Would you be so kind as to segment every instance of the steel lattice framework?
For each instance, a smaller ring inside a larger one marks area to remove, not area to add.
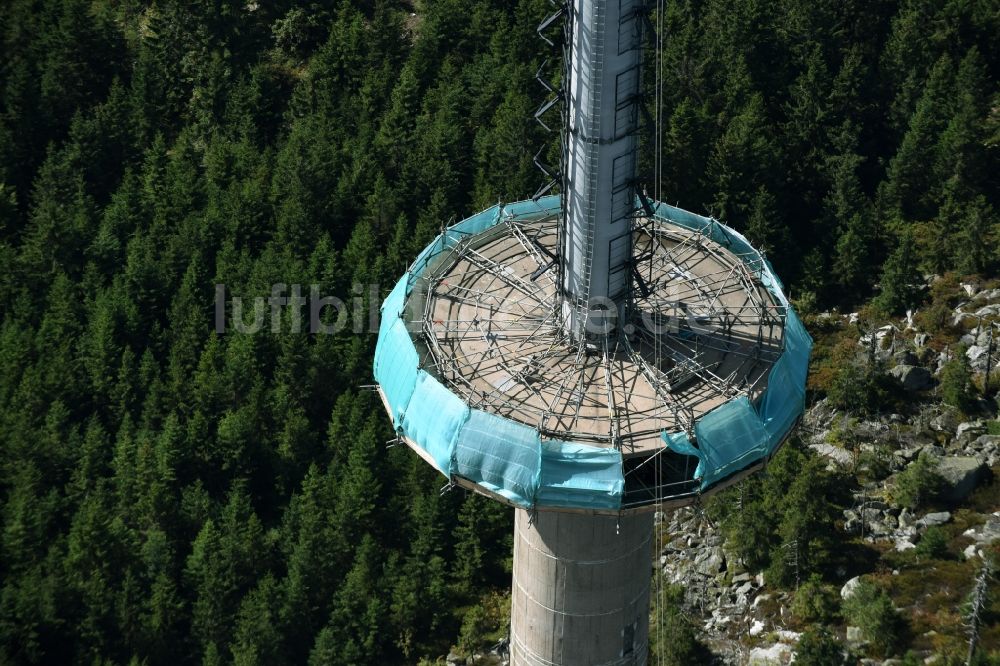
[[[418,292],[424,295],[418,340],[436,375],[469,404],[538,429],[541,435],[617,448],[626,456],[662,450],[662,431],[691,431],[697,418],[740,394],[756,400],[766,386],[768,371],[781,354],[784,310],[739,257],[704,235],[666,224],[655,218],[638,218],[631,241],[641,259],[633,270],[633,297],[620,322],[612,306],[604,319],[589,322],[606,330],[594,344],[571,340],[560,321],[557,275],[545,269],[555,248],[558,217],[531,220],[506,219],[488,232],[458,245],[420,280]]]

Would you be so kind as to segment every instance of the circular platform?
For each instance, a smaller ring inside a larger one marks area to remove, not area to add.
[[[619,510],[667,500],[686,501],[759,464],[780,444],[802,411],[806,367],[811,341],[792,311],[770,266],[739,234],[713,220],[661,204],[633,220],[631,294],[620,311],[593,303],[587,326],[598,333],[581,342],[569,338],[563,326],[557,261],[558,197],[493,208],[448,229],[424,251],[385,303],[375,370],[386,405],[402,438],[453,480],[520,505]],[[416,360],[414,377],[403,371]],[[400,347],[413,347],[402,359]]]
[[[539,219],[509,219],[474,237],[424,276],[427,297],[419,342],[426,345],[438,377],[470,405],[537,428],[543,436],[619,448],[625,456],[644,455],[663,446],[661,432],[691,430],[696,420],[739,394],[758,398],[766,387],[768,372],[782,353],[783,308],[736,255],[701,234],[656,220],[638,219],[633,240],[637,261],[631,307],[622,317],[596,309],[590,320],[593,329],[612,329],[612,333],[582,347],[564,335],[557,291],[558,271],[549,258],[556,253],[557,215]]]

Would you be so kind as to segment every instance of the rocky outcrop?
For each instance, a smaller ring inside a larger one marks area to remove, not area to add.
[[[835,462],[842,467],[847,467],[851,465],[854,459],[851,452],[839,447],[823,442],[810,444],[810,447],[820,455],[828,458]]]
[[[840,594],[841,598],[846,600],[852,596],[861,582],[861,576],[855,576],[847,581],[840,590]]]
[[[978,420],[960,423],[956,428],[955,439],[960,443],[967,443],[987,433],[987,424],[981,420]]]
[[[989,472],[983,461],[976,457],[962,456],[942,457],[938,462],[936,472],[945,480],[945,487],[942,493],[942,499],[952,502],[958,502],[968,497],[981,481],[985,479]]]
[[[929,513],[917,520],[917,527],[925,527],[940,526],[949,522],[952,516],[950,512],[945,511],[943,512],[935,512]]]
[[[909,392],[915,392],[929,389],[934,386],[934,380],[930,371],[923,367],[912,365],[897,365],[890,370],[890,374],[898,380],[899,380],[905,390]]]
[[[724,654],[736,649],[740,641],[748,637],[752,628],[757,625],[756,634],[762,634],[769,623],[762,622],[756,611],[761,599],[760,591],[764,584],[762,576],[752,576],[728,556],[723,547],[723,538],[703,516],[689,507],[658,516],[664,532],[673,537],[661,551],[660,564],[668,582],[682,586],[685,591],[684,602],[688,612],[701,619],[701,639],[716,652]],[[745,653],[739,663],[745,663]]]
[[[804,414],[797,433],[806,445],[828,461],[828,467],[847,474],[860,474],[866,481],[843,510],[843,522],[836,527],[875,546],[878,553],[903,552],[917,548],[927,530],[953,523],[952,511],[922,509],[915,511],[893,504],[890,490],[895,476],[924,455],[932,458],[944,484],[942,500],[957,505],[991,477],[990,468],[1000,465],[1000,435],[989,435],[997,404],[981,403],[981,413],[971,419],[940,403],[932,389],[938,384],[930,368],[942,367],[958,348],[942,352],[929,335],[913,328],[920,319],[909,317],[907,326],[882,327],[875,334],[880,344],[876,356],[909,394],[896,413],[866,418],[840,412],[826,399],[813,404]],[[684,587],[686,610],[701,621],[701,638],[724,664],[790,664],[798,636],[782,629],[794,621],[791,617],[792,592],[766,588],[764,577],[747,572],[725,548],[722,537],[703,516],[689,508],[662,515],[662,524],[671,540],[661,552],[660,565],[669,581]],[[970,324],[970,317],[1000,317],[1000,289],[982,293],[976,286],[955,312],[965,330],[972,369],[981,371],[985,356],[973,345],[986,346],[985,327]],[[982,517],[981,525],[963,511],[961,520],[969,526],[960,545],[966,557],[982,557],[987,548],[1000,542],[1000,511]],[[858,663],[889,666],[899,662],[862,659],[866,645],[856,627],[840,626],[837,633]],[[861,580],[842,569],[834,580],[840,584],[840,597],[849,598]]]
[[[988,516],[983,524],[966,530],[962,535],[974,541],[962,551],[967,558],[983,556],[983,548],[1000,541],[1000,510]]]
[[[748,666],[777,666],[791,663],[793,658],[793,646],[786,643],[779,642],[767,647],[761,647],[753,648],[750,652],[747,663]]]

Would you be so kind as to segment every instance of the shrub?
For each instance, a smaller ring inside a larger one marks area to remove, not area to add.
[[[669,666],[684,666],[695,663],[705,663],[706,650],[698,641],[694,627],[685,614],[680,611],[685,591],[681,586],[664,584],[652,601],[652,622],[649,630],[650,654],[649,663],[665,664]]]
[[[844,365],[834,377],[828,392],[829,401],[836,407],[854,412],[862,411],[868,404],[867,396],[869,381],[869,374],[858,362],[853,362]]]
[[[486,639],[491,627],[486,611],[481,604],[476,604],[465,614],[461,628],[459,639],[459,649],[464,653],[470,655],[484,647]]]
[[[461,654],[470,655],[488,648],[506,633],[510,623],[510,613],[511,605],[509,593],[502,593],[494,591],[482,596],[478,602],[464,613],[459,633],[457,648]]]
[[[937,303],[941,303],[952,308],[962,301],[966,296],[961,286],[962,282],[961,276],[953,272],[947,272],[932,283],[930,287],[930,294],[932,302]]]
[[[956,274],[948,274],[933,282],[930,288],[931,304],[915,313],[914,319],[918,328],[929,333],[932,337],[940,339],[953,339],[957,332],[952,322],[954,308],[963,298],[965,294],[960,285],[961,281]]]
[[[834,377],[828,389],[828,396],[833,406],[853,413],[870,414],[877,412],[892,401],[892,387],[888,377],[879,373],[856,362],[851,362],[843,365]]]
[[[936,472],[937,460],[922,452],[916,460],[896,476],[895,482],[891,492],[892,498],[897,505],[914,510],[923,504],[936,498],[940,493],[944,479]]]
[[[862,580],[853,593],[843,604],[843,615],[849,624],[859,627],[864,638],[878,654],[885,655],[891,654],[901,638],[902,620],[887,594],[880,588],[869,582]]]
[[[796,647],[794,663],[798,666],[842,666],[845,662],[844,649],[840,642],[826,629],[822,628],[806,631],[801,637]]]
[[[698,642],[694,629],[686,617],[678,611],[665,612],[662,628],[662,643],[657,646],[657,663],[663,663],[669,666],[686,666],[692,663],[698,663],[703,649]]]
[[[815,314],[818,310],[818,299],[816,293],[808,290],[803,290],[798,299],[793,299],[793,304],[797,313],[802,317],[806,317]]]
[[[792,605],[792,612],[803,621],[826,624],[833,620],[838,610],[838,596],[831,586],[823,584],[819,575],[814,574],[796,591]]]
[[[915,314],[914,320],[919,328],[933,335],[953,332],[953,328],[951,324],[953,313],[953,309],[943,302],[939,302],[931,305]]]
[[[857,347],[856,340],[846,335],[840,330],[826,335],[817,332],[816,341],[810,363],[810,370],[806,386],[810,390],[828,394],[831,386],[845,364],[853,363],[857,355]]]
[[[972,382],[972,375],[965,352],[964,347],[960,347],[954,358],[946,363],[942,370],[940,388],[943,402],[964,412],[970,412],[975,407],[975,389]]]
[[[877,443],[869,450],[862,451],[858,458],[859,468],[859,476],[869,479],[879,480],[884,479],[890,475],[892,471],[892,451],[886,443]]]
[[[932,526],[927,529],[922,536],[915,550],[916,555],[921,559],[941,559],[947,556],[948,552],[947,548],[948,542],[948,538],[946,532],[941,528],[937,526]]]

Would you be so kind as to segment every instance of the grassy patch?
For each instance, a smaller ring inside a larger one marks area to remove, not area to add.
[[[836,552],[831,554],[831,560],[826,569],[833,571],[841,569],[845,572],[844,579],[870,572],[876,568],[882,556],[882,548],[890,547],[888,544],[880,543],[872,544],[865,542],[858,538],[849,539],[841,532],[841,541]]]
[[[971,508],[964,507],[956,510],[953,513],[952,521],[944,526],[953,539],[965,538],[961,536],[963,532],[972,527],[977,527],[985,522],[985,517],[982,513]]]
[[[884,581],[895,606],[903,608],[910,621],[913,648],[938,650],[953,641],[963,642],[965,636],[961,615],[955,610],[961,606],[972,587],[979,563],[975,561],[962,562],[955,560],[927,562],[904,569],[896,576],[885,576]],[[932,631],[937,633],[929,636],[925,635]]]
[[[839,324],[823,330],[817,331],[810,329],[814,336],[814,345],[812,351],[807,387],[811,391],[825,395],[843,366],[855,359],[859,352],[856,331],[848,329],[844,326]]]

